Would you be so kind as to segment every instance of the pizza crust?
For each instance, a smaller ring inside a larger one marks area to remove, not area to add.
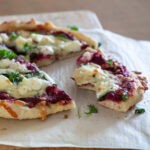
[[[4,118],[19,119],[19,120],[26,119],[31,119],[42,118],[41,111],[41,107],[44,111],[45,109],[46,114],[45,114],[46,116],[50,114],[56,113],[61,111],[74,109],[75,107],[75,103],[72,101],[71,103],[64,105],[60,105],[59,103],[53,104],[48,105],[50,106],[40,106],[36,105],[35,107],[31,108],[17,104],[10,103],[8,102],[4,102],[4,104],[11,108],[18,116],[19,117],[15,118],[8,113],[8,112],[2,105],[0,108],[0,117]]]
[[[77,31],[71,30],[66,28],[56,27],[53,23],[48,21],[43,24],[34,20],[34,19],[29,20],[31,21],[26,22],[18,20],[11,21],[7,22],[2,22],[4,23],[0,24],[0,32],[5,31],[10,31],[27,30],[31,30],[29,31],[39,29],[47,30],[60,31],[60,30],[63,31],[71,33],[73,35],[80,41],[86,42],[90,47],[97,48],[97,42],[93,40],[89,37]]]

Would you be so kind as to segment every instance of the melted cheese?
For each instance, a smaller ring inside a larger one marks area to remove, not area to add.
[[[82,86],[82,85],[90,83],[91,84],[95,86],[95,90],[97,91],[97,96],[98,98],[106,94],[107,92],[114,91],[120,87],[116,84],[114,79],[115,77],[114,75],[107,71],[102,70],[101,67],[95,64],[91,63],[88,64],[84,65],[83,64],[80,68],[76,69],[76,70],[73,77],[76,81],[78,85]]]
[[[81,45],[80,41],[76,40],[73,41],[68,39],[62,38],[56,36],[50,35],[46,35],[38,34],[27,31],[19,31],[17,32],[18,36],[15,40],[14,38],[14,40],[10,38],[7,34],[0,34],[0,43],[4,43],[9,46],[14,46],[16,47],[18,51],[24,51],[24,46],[26,42],[27,44],[31,46],[35,48],[27,51],[28,54],[33,53],[42,53],[46,55],[62,54],[66,54],[72,52],[80,51],[81,49]]]
[[[16,98],[23,98],[32,97],[36,96],[41,95],[44,93],[45,93],[45,89],[50,83],[49,81],[43,80],[35,77],[27,79],[28,78],[23,78],[22,83],[21,81],[18,85],[9,81],[8,78],[2,75],[0,75],[0,91],[5,91],[12,96]]]
[[[6,68],[7,69],[14,70],[18,72],[29,72],[29,71],[24,64],[20,64],[19,62],[15,62],[14,58],[13,60],[5,59],[1,59],[0,62],[0,69],[5,69]]]

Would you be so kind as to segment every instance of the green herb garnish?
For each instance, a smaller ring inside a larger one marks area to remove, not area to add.
[[[115,71],[119,68],[115,66],[113,70]]]
[[[135,114],[141,114],[145,112],[145,109],[143,108],[139,108],[141,109],[136,109],[135,112]]]
[[[93,113],[98,113],[98,110],[94,105],[90,104],[89,106],[88,104],[89,112],[85,112],[85,114],[89,115]]]
[[[39,32],[31,32],[31,34],[42,34]]]
[[[6,49],[2,49],[1,51],[0,49],[0,59],[3,58],[7,58],[11,60],[17,57],[17,55],[15,53],[10,51]]]
[[[78,118],[80,119],[81,118],[80,107],[78,109]]]
[[[128,97],[127,93],[124,92],[122,95],[122,100],[125,101],[129,98]]]
[[[103,43],[98,42],[98,49],[102,44]]]
[[[23,49],[25,52],[32,49],[33,47],[27,43],[24,44],[24,49]]]
[[[10,37],[12,40],[15,40],[18,36],[15,32],[11,32]]]
[[[77,31],[80,29],[76,26],[68,26],[69,29]]]
[[[9,79],[12,83],[19,84],[19,81],[20,83],[23,79],[19,73],[17,72],[11,72],[7,74],[2,74],[5,76]]]
[[[66,38],[67,38],[65,34],[61,34],[57,35],[57,37]]]
[[[55,83],[56,84],[52,84],[57,87],[59,85]]]
[[[112,65],[113,61],[112,59],[108,59],[110,60],[106,61],[107,64]]]
[[[36,77],[42,79],[46,80],[45,75],[39,72],[32,72],[24,74],[25,77],[28,78]]]

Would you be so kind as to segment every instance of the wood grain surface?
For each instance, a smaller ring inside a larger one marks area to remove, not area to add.
[[[150,13],[150,0],[0,0],[0,14],[1,16],[5,15],[24,14],[34,13],[49,12],[63,11],[70,10],[90,10],[95,12],[98,16],[104,28],[120,34],[134,38],[140,40],[150,40],[150,29],[149,31],[150,23],[149,15]],[[84,150],[86,149],[76,148],[34,148],[37,150]],[[5,150],[27,150],[25,149],[31,150],[31,148],[21,148],[9,146],[5,146],[1,145],[0,149]],[[94,150],[96,149],[92,148],[88,150]]]

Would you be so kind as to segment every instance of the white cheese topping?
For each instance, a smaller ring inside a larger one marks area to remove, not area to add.
[[[27,79],[28,78],[23,78],[22,83],[21,81],[18,85],[14,83],[11,83],[9,80],[9,79],[2,75],[0,75],[0,91],[5,91],[12,96],[16,98],[25,98],[32,97],[36,96],[41,95],[44,93],[45,93],[45,89],[50,83],[49,81],[43,80],[35,77]]]
[[[17,33],[18,37],[16,39],[12,39],[6,34],[0,34],[0,43],[3,43],[9,46],[14,46],[16,47],[18,51],[24,51],[24,47],[25,43],[28,43],[29,46],[34,47],[34,49],[28,50],[27,51],[28,54],[33,53],[42,53],[46,55],[54,55],[59,53],[64,54],[66,54],[72,52],[80,51],[81,49],[81,45],[80,41],[76,40],[72,40],[74,41],[68,39],[62,38],[56,36],[50,35],[45,35],[33,33],[28,31],[24,31],[20,30],[21,31],[17,31]]]
[[[119,87],[115,82],[114,78],[116,77],[108,71],[105,71],[101,69],[101,67],[95,64],[91,63],[88,64],[84,65],[83,64],[80,68],[76,69],[76,70],[73,77],[74,77],[78,85],[82,86],[82,85],[90,83],[90,84],[94,85],[97,92],[97,98],[101,97],[102,96],[108,92],[117,90]]]
[[[16,46],[17,50],[22,51],[24,48],[25,43],[28,43],[28,45],[32,45],[32,39],[30,38],[24,38],[21,36],[20,36],[15,40],[15,44],[14,45]]]
[[[7,69],[5,68],[9,69],[7,68],[12,69],[18,72],[29,72],[29,71],[24,64],[20,64],[19,62],[15,62],[14,58],[13,60],[5,59],[1,59],[0,62],[0,69]]]

